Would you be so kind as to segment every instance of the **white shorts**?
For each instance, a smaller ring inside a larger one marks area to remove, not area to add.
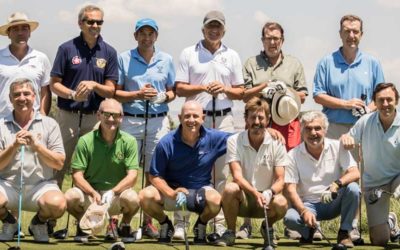
[[[53,191],[57,191],[61,192],[61,191],[55,181],[44,181],[36,185],[24,185],[22,192],[22,210],[36,212],[39,210],[38,201],[46,192]],[[5,196],[8,202],[6,207],[10,210],[16,211],[18,209],[19,197],[19,190],[14,188],[9,182],[4,180],[0,180],[0,193]]]

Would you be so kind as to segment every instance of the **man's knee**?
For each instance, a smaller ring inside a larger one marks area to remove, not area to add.
[[[221,205],[221,195],[214,189],[208,189],[210,190],[206,190],[206,208],[207,206],[212,214],[216,214],[220,211]]]
[[[346,187],[346,193],[347,193],[355,197],[359,198],[360,194],[360,190],[359,186],[356,182],[353,182],[349,183]]]
[[[279,195],[275,195],[275,196],[271,202],[270,207],[270,208],[274,214],[274,217],[281,218],[282,218],[285,216],[286,212],[288,209],[288,204],[287,199],[281,194],[277,194]]]
[[[130,189],[126,189],[128,190],[124,190],[120,195],[120,203],[126,207],[137,208],[139,205],[139,198],[137,194],[134,190]]]
[[[223,199],[227,197],[233,196],[238,194],[241,190],[238,184],[233,182],[230,182],[225,186],[222,197],[223,197]]]
[[[388,242],[390,237],[390,233],[388,224],[386,223],[371,227],[369,229],[370,240],[372,245],[381,246],[385,246]]]
[[[157,196],[158,191],[155,187],[151,186],[148,186],[140,191],[139,194],[139,200],[140,206],[144,209],[148,207],[149,207],[152,202],[155,202],[156,194]]]
[[[40,198],[38,202],[41,209],[45,209],[55,218],[61,217],[65,211],[67,207],[66,199],[65,198],[64,194],[60,191],[51,191],[47,192]]]

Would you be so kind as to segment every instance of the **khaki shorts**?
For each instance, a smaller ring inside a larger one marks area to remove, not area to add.
[[[265,217],[264,208],[258,206],[257,201],[253,195],[248,194],[242,190],[241,191],[241,195],[242,195],[240,204],[238,216],[240,217],[257,218],[263,218]]]
[[[130,197],[137,196],[136,192],[132,189],[126,189],[119,195],[114,196],[113,200],[112,200],[110,208],[108,210],[109,215],[119,215],[121,212],[120,197],[125,196]],[[89,206],[93,203],[91,196],[84,194],[82,190],[76,187],[74,187],[70,189],[66,192],[73,193],[74,193],[79,196],[79,202],[80,202],[79,206],[83,207],[84,211],[86,211]],[[100,195],[104,195],[103,194],[108,191],[98,191]]]
[[[389,183],[378,187],[366,187],[364,191],[364,198],[366,205],[368,224],[369,227],[373,227],[379,225],[387,223],[388,219],[388,215],[390,210],[390,194],[383,193],[380,199],[376,203],[372,204],[368,204],[368,195],[375,189],[379,188],[391,193],[393,193],[397,186],[400,185],[400,175],[399,175]]]
[[[24,185],[22,192],[22,210],[33,212],[37,212],[39,209],[38,202],[41,197],[47,192],[52,191],[57,191],[61,192],[61,191],[55,181],[44,181],[36,185]],[[19,197],[19,190],[14,188],[9,182],[4,180],[0,180],[0,193],[5,197],[8,202],[6,207],[10,210],[16,211],[18,209]]]

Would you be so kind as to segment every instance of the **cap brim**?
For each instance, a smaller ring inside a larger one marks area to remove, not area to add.
[[[221,25],[225,26],[225,24],[220,20],[215,18],[211,18],[213,19],[210,19],[203,23],[203,27],[204,26],[214,21],[216,21],[220,23]]]
[[[294,118],[290,120],[282,118],[282,117],[277,114],[277,103],[282,96],[285,96],[277,92],[275,93],[272,100],[271,109],[271,114],[273,122],[281,126],[284,126],[288,124],[295,119],[298,115],[300,111],[301,103],[300,97],[297,94],[295,90],[291,88],[287,88],[286,94],[294,99],[298,107],[298,114]]]
[[[153,26],[148,24],[146,24],[139,26],[135,27],[135,32],[139,30],[144,27],[146,27],[146,26],[151,28],[157,32],[158,32],[158,27]]]
[[[16,25],[27,24],[30,26],[30,30],[31,32],[35,30],[39,25],[39,23],[35,21],[18,21],[16,22],[11,23],[1,26],[0,27],[0,35],[7,36],[8,36],[8,32],[7,32],[9,28]]]

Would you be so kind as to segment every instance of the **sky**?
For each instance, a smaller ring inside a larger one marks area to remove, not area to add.
[[[52,63],[58,47],[62,43],[78,35],[80,30],[76,20],[81,7],[89,3],[99,5],[105,12],[102,34],[104,40],[113,46],[119,53],[137,47],[133,37],[133,29],[136,21],[141,18],[148,17],[155,19],[159,27],[159,36],[156,45],[162,50],[172,55],[176,64],[181,51],[185,48],[198,42],[202,37],[201,29],[204,16],[209,10],[220,10],[225,14],[227,31],[223,40],[224,44],[238,52],[243,63],[248,58],[259,53],[262,48],[260,37],[263,24],[267,21],[277,21],[282,25],[285,31],[284,53],[297,57],[303,64],[310,93],[312,93],[312,84],[317,63],[325,55],[337,49],[341,44],[339,33],[339,21],[344,14],[356,14],[364,20],[364,33],[360,45],[361,50],[375,56],[382,64],[386,80],[400,86],[400,54],[399,50],[400,38],[399,26],[400,22],[400,1],[396,0],[252,0],[103,0],[96,1],[59,0],[0,0],[0,25],[5,24],[10,14],[16,11],[25,12],[31,19],[39,21],[39,28],[32,33],[29,42],[30,46],[47,54]],[[301,109],[305,110],[321,108],[314,103],[311,94]],[[181,99],[170,103],[171,111],[178,111],[182,103]],[[8,46],[9,38],[0,36],[0,47]],[[243,106],[241,102],[235,102],[236,109],[242,110]]]

